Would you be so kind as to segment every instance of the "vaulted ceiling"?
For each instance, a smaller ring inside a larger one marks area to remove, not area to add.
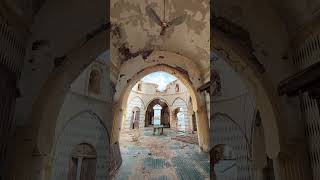
[[[147,15],[146,8],[149,4],[162,20],[164,16],[164,0],[111,0],[111,21],[113,26],[112,37],[112,47],[111,52],[118,52],[119,56],[113,56],[112,61],[116,64],[120,64],[119,60],[124,61],[129,60],[131,56],[126,56],[125,53],[131,53],[133,56],[135,52],[140,52],[142,53],[147,50],[162,50],[180,54],[195,61],[201,69],[205,69],[209,67],[210,36],[210,7],[209,0],[194,0],[190,1],[180,0],[166,0],[165,8],[166,14],[166,20],[169,21],[184,14],[187,14],[187,18],[182,24],[168,28],[165,35],[160,35],[161,27]],[[122,50],[126,47],[126,51]]]

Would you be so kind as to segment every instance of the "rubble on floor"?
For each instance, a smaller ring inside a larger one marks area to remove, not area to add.
[[[123,162],[114,180],[191,180],[205,180],[209,179],[209,172],[210,168],[209,163],[209,155],[199,150],[199,148],[195,141],[194,137],[189,136],[183,137],[170,129],[164,129],[164,135],[160,136],[156,136],[152,134],[153,132],[152,128],[146,128],[139,131],[140,135],[138,141],[132,141],[132,137],[136,134],[129,130],[121,132],[120,145]],[[186,139],[191,139],[190,143],[186,143]],[[179,141],[173,140],[178,136]]]

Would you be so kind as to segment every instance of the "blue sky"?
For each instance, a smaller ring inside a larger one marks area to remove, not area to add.
[[[165,90],[167,84],[168,84],[176,80],[177,79],[176,77],[169,74],[165,72],[159,71],[160,72],[155,72],[148,75],[143,78],[142,77],[142,81],[152,83],[158,84],[159,85],[158,90],[162,91]]]

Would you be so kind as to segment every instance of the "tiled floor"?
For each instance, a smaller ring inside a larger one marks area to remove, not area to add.
[[[115,180],[200,180],[204,179],[205,180],[209,179],[209,154],[200,151],[198,145],[186,143],[181,141],[171,140],[171,138],[177,136],[176,132],[165,128],[163,136],[156,136],[152,134],[152,129],[148,128],[140,131],[121,131],[120,145],[123,162],[116,176]]]

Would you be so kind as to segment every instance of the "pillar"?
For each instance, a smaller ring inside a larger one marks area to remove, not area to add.
[[[207,117],[206,108],[205,104],[204,106],[202,106],[197,110],[196,115],[197,126],[198,134],[199,145],[202,150],[207,152],[208,150],[209,152],[209,123]]]

